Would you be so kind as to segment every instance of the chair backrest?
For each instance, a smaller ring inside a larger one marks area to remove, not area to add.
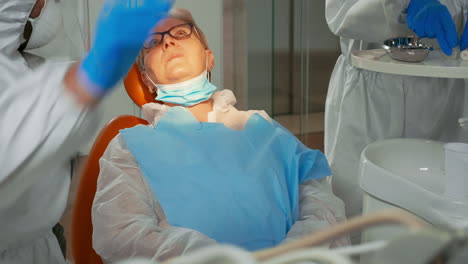
[[[119,130],[135,126],[139,124],[149,124],[144,120],[134,116],[126,115],[122,115],[110,121],[101,131],[97,137],[92,147],[81,175],[76,198],[73,210],[71,231],[72,235],[72,251],[74,259],[74,263],[79,264],[93,264],[102,263],[101,258],[97,255],[92,246],[92,234],[93,230],[91,218],[91,212],[93,201],[96,191],[97,180],[99,173],[99,161],[111,140],[119,133]]]
[[[136,104],[141,107],[143,105],[150,102],[156,102],[155,99],[156,95],[151,93],[142,79],[141,74],[136,64],[134,64],[124,80],[124,85],[127,92],[130,97],[134,102]]]
[[[99,173],[99,161],[111,140],[118,134],[121,129],[128,128],[141,124],[148,125],[147,121],[138,117],[127,115],[123,115],[117,117],[109,122],[100,132],[95,141],[91,149],[83,170],[79,183],[75,202],[72,215],[71,232],[71,240],[74,263],[79,264],[102,264],[102,260],[93,249],[92,244],[92,235],[93,231],[91,215],[92,206],[97,186],[97,181]],[[129,73],[124,81],[127,92],[134,102],[140,106],[148,102],[154,101],[154,96],[148,90],[141,79],[138,69],[135,65]]]

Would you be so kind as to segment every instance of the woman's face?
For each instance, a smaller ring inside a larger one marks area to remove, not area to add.
[[[191,37],[184,39],[174,39],[169,34],[165,34],[162,43],[146,51],[144,57],[146,73],[156,84],[170,84],[182,82],[193,78],[199,75],[204,71],[212,69],[214,62],[214,58],[212,52],[208,49],[206,49],[198,38],[193,27]],[[168,18],[159,23],[152,32],[164,32],[175,26],[187,23],[181,20],[173,18]]]

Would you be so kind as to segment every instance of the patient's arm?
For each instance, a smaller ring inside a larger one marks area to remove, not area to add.
[[[165,215],[151,189],[143,177],[135,159],[129,151],[122,137],[119,135],[112,140],[100,161],[100,173],[97,186],[97,190],[92,210],[93,222],[93,247],[105,262],[113,262],[135,256],[149,258],[161,261],[174,256],[178,256],[195,249],[215,243],[215,241],[196,231],[184,228],[170,226],[167,222]]]
[[[310,180],[300,185],[300,193],[299,218],[288,232],[286,242],[298,239],[302,236],[320,231],[345,220],[346,220],[344,204],[338,197],[333,194],[331,187],[326,178],[320,178],[322,179]],[[349,245],[349,237],[339,239],[335,240],[331,243],[331,247]]]

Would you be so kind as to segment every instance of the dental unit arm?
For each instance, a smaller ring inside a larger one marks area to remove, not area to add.
[[[468,236],[466,231],[441,230],[429,226],[413,215],[399,211],[388,210],[357,217],[351,219],[347,222],[339,224],[328,229],[305,237],[300,240],[281,245],[275,248],[263,250],[251,253],[242,249],[235,247],[218,245],[201,249],[181,257],[176,257],[165,262],[162,264],[212,264],[216,263],[237,264],[272,264],[303,263],[310,260],[314,263],[351,264],[355,263],[351,257],[351,248],[365,247],[365,245],[352,246],[347,250],[343,248],[329,249],[320,247],[321,244],[347,234],[352,231],[387,224],[394,224],[398,223],[408,227],[407,233],[380,245],[374,248],[372,252],[360,252],[370,254],[369,261],[360,264],[380,264],[401,263],[424,264],[457,264],[468,263]]]

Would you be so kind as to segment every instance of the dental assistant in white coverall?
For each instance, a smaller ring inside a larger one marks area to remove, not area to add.
[[[44,44],[51,40],[53,34],[40,35],[47,31],[48,22],[61,23],[61,20],[47,21],[47,16],[54,13],[53,9],[57,9],[58,0],[0,0],[0,188],[0,263],[37,263],[41,264],[66,263],[51,229],[59,220],[65,208],[70,181],[68,161],[79,145],[90,136],[97,124],[97,120],[92,108],[128,71],[139,51],[149,31],[168,12],[172,1],[154,1],[107,0],[97,22],[95,41],[90,51],[83,60],[71,66],[52,64],[46,62],[32,69],[21,49]]]
[[[329,27],[333,33],[340,37],[342,54],[337,61],[330,81],[325,113],[325,152],[332,170],[332,183],[334,191],[346,204],[346,212],[348,217],[359,215],[362,209],[362,192],[358,185],[358,169],[361,151],[370,143],[389,138],[420,138],[447,141],[467,142],[468,134],[459,127],[457,119],[463,115],[466,97],[466,84],[464,79],[416,77],[381,73],[354,68],[351,64],[351,55],[352,51],[380,48],[384,40],[395,37],[408,36],[415,33],[420,37],[432,38],[436,47],[439,45],[446,54],[450,54],[452,49],[458,45],[457,31],[460,33],[466,19],[463,10],[467,10],[468,1],[461,0],[326,0],[326,17]]]

